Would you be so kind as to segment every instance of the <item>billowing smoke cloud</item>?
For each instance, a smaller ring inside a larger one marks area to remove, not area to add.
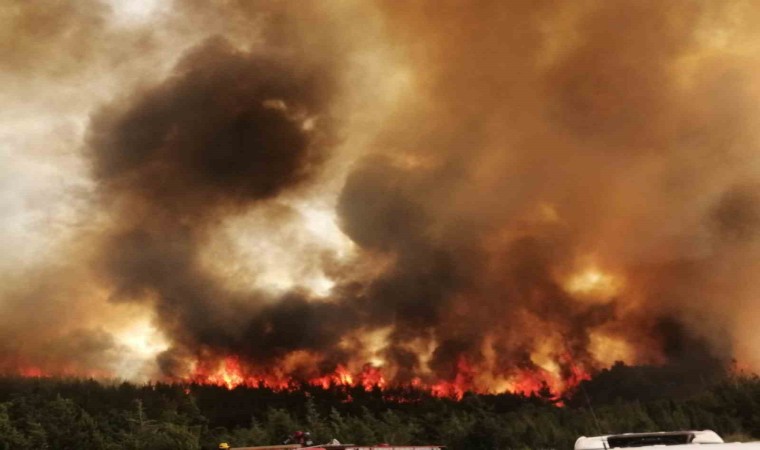
[[[458,2],[443,2],[431,9],[417,3],[406,8],[387,7],[402,39],[425,43],[410,49],[421,77],[417,101],[384,139],[397,163],[387,173],[347,184],[343,199],[371,192],[360,204],[380,205],[378,211],[344,212],[345,230],[359,243],[369,230],[381,230],[377,244],[399,243],[397,269],[412,261],[401,277],[422,272],[425,276],[415,279],[414,292],[389,298],[403,298],[399,322],[407,336],[430,320],[436,345],[432,365],[449,368],[461,353],[498,373],[507,373],[522,361],[546,366],[541,348],[549,347],[550,361],[571,361],[593,367],[610,357],[653,362],[712,353],[725,361],[734,353],[725,330],[733,327],[736,314],[755,314],[756,308],[737,300],[753,290],[743,278],[746,269],[727,262],[758,255],[754,239],[756,186],[737,188],[731,185],[744,178],[756,180],[756,136],[744,115],[755,109],[746,103],[751,85],[746,57],[727,58],[722,48],[710,48],[715,16],[734,16],[736,11],[714,11],[715,4],[697,4],[676,8],[648,2],[592,3],[569,8],[549,2],[480,2],[477,8],[463,9]],[[379,191],[390,195],[392,207],[383,205]],[[404,307],[419,301],[419,310]]]
[[[95,177],[102,190],[102,201],[116,214],[114,227],[102,246],[102,269],[117,289],[117,298],[135,301],[152,301],[160,323],[185,351],[207,348],[265,361],[293,349],[330,347],[341,335],[325,318],[338,319],[331,306],[309,307],[303,295],[295,292],[278,301],[264,292],[234,293],[226,289],[200,266],[200,250],[220,220],[273,198],[309,179],[328,155],[331,123],[327,104],[333,84],[327,72],[301,67],[283,57],[250,54],[238,51],[221,39],[212,39],[187,52],[167,81],[97,113],[92,122],[89,146]]]
[[[265,5],[189,1],[174,4],[178,18],[167,31],[180,35],[205,17],[213,36],[197,35],[167,72],[92,109],[84,146],[99,221],[80,239],[95,250],[86,259],[88,281],[107,293],[111,305],[145,308],[169,343],[157,360],[165,377],[213,377],[223,360],[233,358],[251,378],[306,379],[330,373],[341,365],[356,373],[367,363],[381,367],[388,380],[484,390],[534,389],[544,380],[557,390],[615,362],[723,367],[733,358],[757,368],[760,345],[750,327],[759,312],[753,275],[758,269],[760,210],[758,161],[756,51],[760,38],[749,24],[759,12],[754,6],[719,3],[492,1],[381,2],[350,6],[281,2]],[[326,207],[346,241],[312,244],[281,237],[317,222],[309,208]],[[297,256],[284,262],[265,253],[239,250],[251,245]],[[321,292],[315,285],[314,273],[328,280]]]

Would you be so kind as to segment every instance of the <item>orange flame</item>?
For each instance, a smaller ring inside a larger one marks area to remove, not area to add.
[[[442,381],[435,384],[430,388],[431,394],[437,397],[449,397],[457,399],[461,399],[466,391],[474,391],[473,381],[475,373],[473,369],[464,356],[460,356],[457,361],[456,374],[453,381]]]
[[[459,356],[452,379],[427,383],[417,376],[406,386],[419,391],[428,392],[431,396],[461,400],[466,392],[483,393],[503,393],[508,392],[527,396],[534,395],[541,395],[559,404],[561,396],[575,387],[582,381],[590,378],[589,373],[582,367],[567,360],[563,361],[563,375],[555,374],[540,368],[526,369],[509,375],[510,383],[505,387],[496,391],[477,385],[477,370],[465,356]],[[223,359],[218,366],[211,370],[207,366],[198,365],[194,374],[183,381],[221,386],[231,390],[239,386],[256,387],[266,387],[278,391],[297,390],[302,382],[324,389],[339,387],[351,388],[360,387],[368,392],[375,389],[384,390],[393,387],[404,387],[389,385],[381,368],[366,363],[360,371],[353,372],[343,365],[337,365],[333,372],[300,382],[288,376],[277,376],[269,374],[249,373],[236,357],[228,357]]]
[[[261,371],[247,365],[235,356],[229,356],[215,362],[205,361],[196,363],[191,374],[172,381],[218,386],[231,390],[240,386],[256,388],[263,387],[277,391],[296,391],[305,384],[323,389],[342,388],[360,388],[368,392],[375,390],[386,391],[393,388],[407,388],[436,397],[461,400],[467,392],[492,394],[511,393],[528,396],[539,395],[562,407],[561,397],[576,387],[581,381],[590,379],[590,374],[584,367],[573,362],[569,355],[561,355],[558,362],[561,369],[558,374],[539,367],[510,372],[503,377],[509,382],[499,384],[499,389],[486,385],[478,378],[480,370],[461,354],[449,379],[433,380],[416,377],[406,384],[392,384],[388,382],[383,368],[367,363],[354,372],[344,365],[337,365],[331,373],[304,379],[296,379],[289,375],[270,371]],[[83,374],[68,370],[53,372],[48,372],[37,366],[25,366],[16,372],[23,377],[70,376],[84,376],[98,378],[110,378],[103,374]],[[414,401],[386,392],[384,398],[397,402]],[[350,393],[346,391],[347,401],[351,401]]]
[[[19,369],[2,372],[3,373],[12,373],[27,378],[65,377],[76,378],[108,379],[112,379],[114,376],[112,373],[90,369],[88,370],[82,370],[75,367],[69,367],[57,368],[50,371],[38,366],[31,365],[29,366],[23,366]]]

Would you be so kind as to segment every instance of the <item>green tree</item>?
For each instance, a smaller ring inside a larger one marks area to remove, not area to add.
[[[146,425],[137,433],[135,441],[135,450],[200,450],[200,445],[198,436],[185,426],[168,423],[156,423]]]
[[[48,445],[57,450],[78,450],[87,449],[98,450],[105,449],[105,442],[91,416],[71,400],[62,398],[58,396],[55,400],[48,402],[40,413],[41,424],[45,430]]]
[[[294,432],[301,428],[297,422],[293,418],[289,412],[283,409],[273,408],[268,411],[265,422],[265,429],[268,437],[269,443],[280,443]]]
[[[11,422],[8,412],[8,404],[0,404],[0,450],[8,450],[25,449],[29,448],[29,442],[23,435]]]

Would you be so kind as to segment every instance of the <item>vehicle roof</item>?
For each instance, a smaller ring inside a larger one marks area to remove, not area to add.
[[[688,430],[682,431],[614,434],[589,437],[581,436],[575,443],[575,450],[601,450],[617,448],[640,448],[669,446],[678,447],[691,444],[720,444],[724,442],[717,433],[710,430]]]

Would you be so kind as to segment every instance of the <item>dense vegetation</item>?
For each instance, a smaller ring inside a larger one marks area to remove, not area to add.
[[[614,432],[712,428],[725,436],[760,438],[760,379],[755,376],[734,376],[686,382],[663,369],[617,366],[598,375],[565,401],[566,407],[557,407],[547,394],[528,397],[509,395],[467,395],[460,401],[434,398],[415,390],[375,391],[337,387],[328,390],[307,386],[291,392],[276,392],[263,388],[238,388],[232,391],[212,386],[155,384],[103,383],[90,380],[24,379],[9,377],[0,379],[0,449],[130,449],[172,450],[216,448],[222,440],[237,446],[279,443],[293,430],[310,430],[318,443],[332,439],[361,444],[388,443],[442,443],[453,449],[571,448],[577,436]],[[595,414],[587,407],[591,400]]]

